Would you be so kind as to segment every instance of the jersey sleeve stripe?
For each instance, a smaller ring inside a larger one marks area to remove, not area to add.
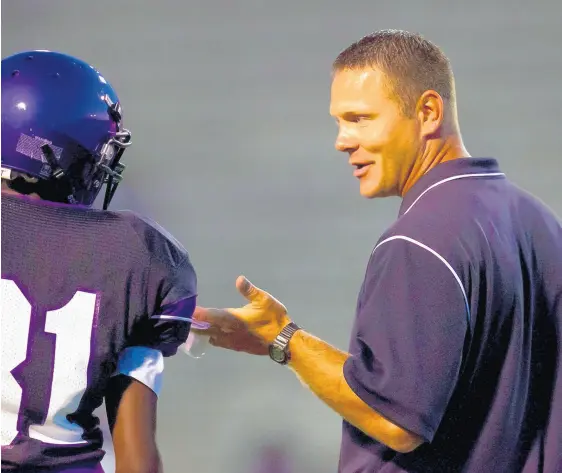
[[[190,317],[184,317],[172,315],[160,314],[162,315],[154,315],[150,317],[151,319],[166,320],[173,320],[178,321],[187,322],[191,323],[193,328],[202,330],[210,328],[210,324],[206,322],[198,321]]]

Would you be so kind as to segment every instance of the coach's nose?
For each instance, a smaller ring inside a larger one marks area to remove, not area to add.
[[[358,145],[357,141],[345,126],[340,126],[339,129],[338,134],[335,141],[335,150],[342,152],[349,152],[357,149]]]

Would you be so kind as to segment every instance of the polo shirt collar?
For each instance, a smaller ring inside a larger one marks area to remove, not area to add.
[[[401,216],[409,210],[420,196],[431,188],[448,181],[459,179],[472,175],[496,177],[505,176],[500,170],[497,160],[493,158],[461,158],[442,163],[433,168],[419,179],[403,198],[398,215]]]

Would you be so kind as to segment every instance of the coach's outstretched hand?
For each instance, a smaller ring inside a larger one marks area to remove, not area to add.
[[[284,326],[290,322],[285,306],[271,295],[263,290],[255,286],[243,276],[239,276],[236,281],[237,290],[250,302],[243,307],[239,308],[220,309],[197,307],[194,314],[196,320],[209,322],[212,327],[201,333],[210,334],[210,343],[215,346],[237,351],[241,351],[252,354],[263,355],[268,354],[268,346],[282,330]]]

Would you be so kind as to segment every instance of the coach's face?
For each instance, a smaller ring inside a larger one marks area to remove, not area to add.
[[[420,127],[417,119],[404,116],[397,101],[391,98],[386,77],[378,70],[370,68],[361,70],[343,70],[335,73],[331,89],[330,113],[336,120],[339,130],[335,145],[336,149],[349,154],[349,162],[353,167],[353,174],[359,181],[361,195],[368,198],[402,195],[420,151]]]

